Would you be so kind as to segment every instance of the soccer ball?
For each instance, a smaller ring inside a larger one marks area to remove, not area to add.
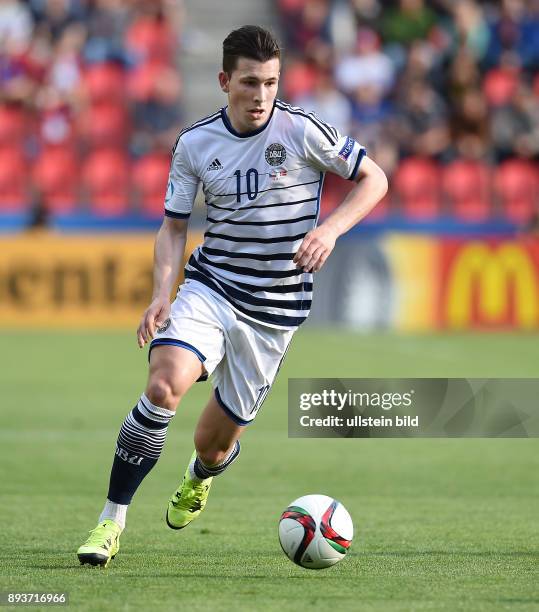
[[[311,569],[321,569],[329,567],[339,562],[346,554],[351,544],[353,536],[353,525],[351,517],[343,505],[336,500],[324,495],[307,495],[297,499],[290,504],[282,514],[279,523],[279,538],[282,549],[291,561],[304,568]]]

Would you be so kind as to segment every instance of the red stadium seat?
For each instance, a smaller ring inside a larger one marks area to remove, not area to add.
[[[122,151],[111,149],[93,151],[85,161],[82,173],[82,181],[84,190],[92,212],[99,216],[105,217],[122,215],[128,211],[129,199],[129,184],[130,176],[128,159]]]
[[[56,213],[71,213],[77,205],[79,200],[78,188],[79,184],[79,171],[76,153],[70,148],[66,147],[52,147],[44,149],[34,165],[33,174],[34,185],[48,211]]]
[[[170,154],[150,153],[138,161],[135,166],[133,172],[133,178],[134,186],[139,194],[141,206],[141,212],[146,215],[156,217],[162,217],[164,209],[164,199],[166,191],[170,164]]]
[[[301,11],[306,3],[306,0],[278,0],[279,14],[292,15],[296,14]]]
[[[518,159],[506,160],[496,171],[494,182],[496,191],[500,199],[503,213],[508,220],[518,223],[526,223],[539,213],[539,168],[537,164]]]
[[[444,192],[450,201],[450,211],[457,219],[468,222],[479,222],[487,220],[492,213],[490,184],[491,186],[491,172],[488,165],[479,161],[465,160],[456,160],[443,169],[443,184]]]
[[[339,205],[353,186],[351,182],[345,180],[335,174],[327,173],[325,177],[321,200],[321,205],[320,214],[321,218],[325,218],[329,214]]]
[[[283,89],[290,100],[294,100],[304,96],[312,92],[315,87],[318,75],[317,70],[305,62],[298,60],[291,60],[288,64],[287,69],[283,77]]]
[[[110,101],[115,102],[121,102],[125,97],[125,82],[126,78],[124,70],[118,64],[110,63],[99,63],[91,66],[85,71],[83,79],[83,85],[85,92],[91,103],[97,103]]]
[[[142,62],[151,61],[159,61],[173,64],[176,45],[175,35],[171,27],[166,20],[162,20],[149,16],[144,16],[137,19],[129,28],[125,37],[125,43],[128,49],[134,54],[135,58]]]
[[[0,150],[0,212],[20,212],[28,207],[29,200],[27,170],[27,165],[22,153],[6,148]]]
[[[418,158],[406,158],[398,167],[393,182],[396,193],[401,203],[401,209],[403,214],[410,219],[419,221],[435,219],[440,214],[441,204],[440,173],[438,165],[430,159]]]
[[[156,94],[156,91],[165,89],[170,99],[177,99],[181,92],[182,84],[178,71],[169,65],[158,62],[148,62],[139,66],[131,71],[129,77],[127,85],[127,92],[132,99],[138,101],[146,101]]]
[[[498,68],[494,68],[487,73],[483,81],[483,91],[490,106],[496,107],[505,105],[509,102],[518,89],[519,83],[519,75],[518,71],[514,70]]]
[[[129,118],[127,108],[120,104],[104,102],[99,104],[92,105],[83,112],[80,118],[80,130],[83,137],[90,146],[95,148],[104,147],[125,147],[129,136],[130,128]]]
[[[17,145],[21,145],[25,135],[28,119],[24,110],[16,106],[4,105],[0,105],[0,147]]]

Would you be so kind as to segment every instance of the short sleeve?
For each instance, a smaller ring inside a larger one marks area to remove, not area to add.
[[[184,219],[189,218],[197,192],[199,182],[200,178],[194,174],[188,159],[185,144],[179,139],[173,153],[165,199],[165,215],[173,218]]]
[[[309,113],[306,118],[306,122],[304,138],[305,154],[308,161],[321,170],[333,173],[350,180],[355,180],[361,161],[366,154],[366,148],[348,136],[342,136],[337,129],[324,122],[313,113]]]

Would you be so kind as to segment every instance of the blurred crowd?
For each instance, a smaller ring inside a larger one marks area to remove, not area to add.
[[[477,0],[275,0],[285,49],[285,66],[280,95],[292,103],[314,111],[345,134],[353,135],[388,174],[393,189],[375,214],[401,213],[408,218],[426,220],[450,215],[464,221],[482,221],[499,216],[521,224],[536,215],[539,195],[539,0],[506,0],[481,2]],[[43,209],[58,213],[87,210],[104,217],[134,212],[160,217],[170,158],[170,147],[183,123],[181,99],[182,79],[177,65],[183,21],[182,0],[0,0],[0,211],[18,211],[35,201]],[[323,213],[337,204],[349,186],[329,175],[326,184]]]
[[[508,0],[480,2],[476,0],[396,0],[384,2],[377,0],[278,0],[288,59],[283,90],[291,102],[315,111],[343,132],[357,138],[391,178],[394,192],[409,216],[430,217],[450,212],[466,219],[479,221],[500,212],[518,221],[528,218],[536,207],[539,151],[539,0]],[[509,210],[491,210],[497,196]]]
[[[182,83],[177,61],[182,20],[181,3],[176,0],[0,0],[0,209],[15,209],[36,200],[53,212],[67,213],[87,203],[93,212],[104,215],[117,215],[131,210],[134,202],[148,214],[162,215],[163,192],[170,161],[170,148],[182,123],[181,91]]]

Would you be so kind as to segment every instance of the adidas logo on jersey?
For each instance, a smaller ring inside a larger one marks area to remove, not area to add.
[[[212,162],[208,167],[207,169],[208,171],[215,170],[219,170],[223,169],[223,167],[218,158],[215,158]]]

